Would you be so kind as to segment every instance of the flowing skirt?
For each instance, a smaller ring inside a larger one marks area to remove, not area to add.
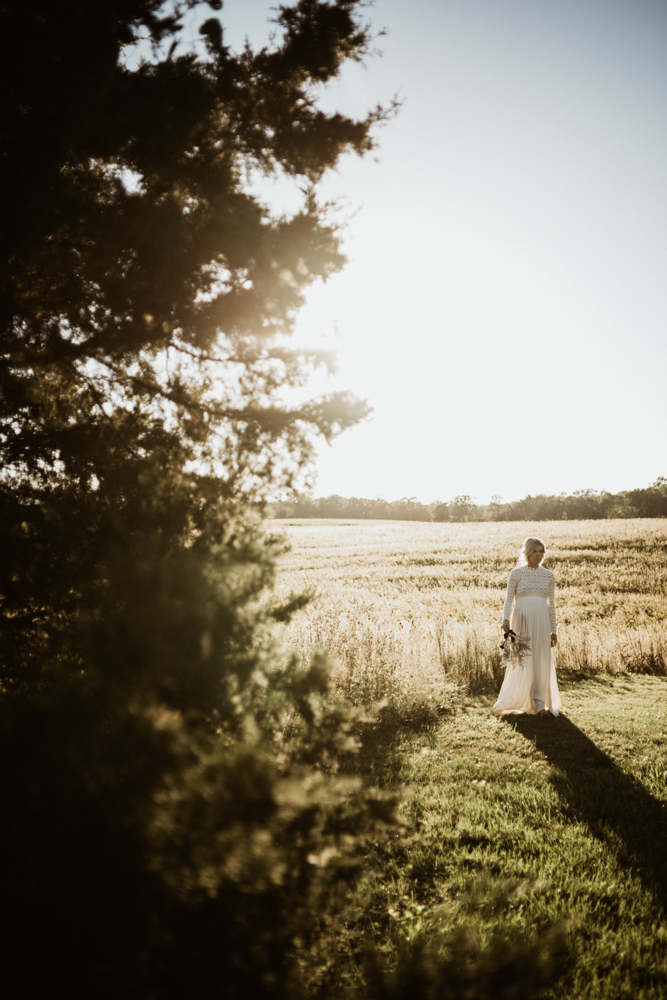
[[[561,705],[551,644],[551,630],[549,608],[546,599],[536,596],[516,598],[510,625],[517,635],[530,638],[530,650],[520,663],[510,661],[494,709],[500,713],[521,713],[536,714],[545,709],[558,716]]]

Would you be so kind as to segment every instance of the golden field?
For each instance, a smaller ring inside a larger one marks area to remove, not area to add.
[[[557,670],[588,675],[626,670],[661,674],[667,672],[667,519],[490,523],[427,523],[421,522],[302,519],[271,523],[272,533],[284,531],[292,549],[281,560],[277,588],[280,597],[292,591],[311,590],[317,595],[283,632],[284,645],[306,658],[314,648],[327,649],[338,665],[336,676],[339,689],[359,704],[385,697],[392,702],[444,701],[453,685],[490,692],[501,683],[500,623],[506,583],[524,537],[534,534],[544,539],[548,551],[544,565],[555,571],[558,624]]]

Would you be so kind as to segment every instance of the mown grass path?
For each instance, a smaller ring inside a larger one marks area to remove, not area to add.
[[[372,859],[380,875],[369,886],[364,904],[371,935],[390,953],[402,940],[467,925],[484,941],[501,928],[524,942],[554,923],[568,921],[569,968],[544,996],[563,998],[657,1000],[667,994],[667,679],[624,675],[562,684],[564,712],[559,718],[495,717],[490,710],[491,699],[469,699],[455,713],[418,732],[379,733],[362,754],[361,765],[382,786],[407,785],[412,793],[406,810],[419,825],[419,841],[400,844]],[[488,878],[520,886],[516,895],[499,907],[485,907],[470,901],[470,885]]]

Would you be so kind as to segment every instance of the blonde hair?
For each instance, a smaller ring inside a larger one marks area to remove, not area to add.
[[[527,537],[524,541],[520,552],[518,565],[520,566],[527,565],[528,558],[532,552],[540,546],[544,548],[546,556],[546,547],[542,539],[534,537]]]

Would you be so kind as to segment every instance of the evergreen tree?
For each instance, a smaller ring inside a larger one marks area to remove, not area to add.
[[[306,288],[343,266],[338,234],[317,198],[317,182],[346,152],[372,149],[371,128],[389,113],[379,107],[361,122],[319,110],[316,89],[369,49],[369,31],[358,18],[362,0],[303,0],[277,11],[278,40],[260,51],[231,52],[216,16],[201,22],[202,51],[188,50],[182,25],[199,0],[4,0],[0,8],[2,38],[0,348],[0,839],[3,862],[1,973],[5,993],[18,998],[65,992],[71,998],[277,998],[326,991],[327,952],[351,898],[346,888],[360,873],[365,842],[405,829],[394,798],[337,775],[337,766],[354,750],[353,715],[327,701],[327,662],[280,664],[270,623],[288,619],[306,600],[300,594],[278,607],[268,597],[280,543],[263,530],[265,497],[295,487],[311,452],[311,432],[331,437],[363,415],[366,405],[342,393],[294,407],[284,399],[320,359],[290,349],[288,337]],[[290,176],[304,187],[303,208],[290,218],[272,214],[248,185],[253,171]],[[442,963],[415,958],[426,993],[441,995]],[[399,968],[397,981],[380,976],[368,995],[406,995]],[[131,52],[140,36],[151,56],[132,69]]]
[[[271,49],[230,53],[217,18],[201,25],[209,57],[172,53],[186,9],[197,4],[189,0],[164,17],[156,0],[88,3],[32,0],[3,5],[0,22],[8,54],[2,65],[4,103],[0,181],[3,210],[0,315],[2,345],[0,431],[3,546],[6,554],[0,573],[5,638],[20,657],[3,648],[6,682],[21,683],[28,654],[64,639],[84,600],[93,602],[110,542],[117,547],[146,532],[165,552],[185,544],[221,542],[242,507],[291,482],[309,454],[308,427],[329,437],[362,415],[365,405],[340,392],[295,409],[282,402],[283,390],[303,381],[306,359],[284,343],[308,284],[327,277],[344,263],[337,235],[316,199],[314,183],[346,151],[371,149],[370,126],[384,114],[380,109],[362,122],[322,113],[315,104],[315,86],[335,76],[343,60],[364,55],[369,37],[355,15],[356,0],[330,4],[307,0],[278,14],[283,39]],[[291,218],[277,217],[248,191],[244,179],[251,169],[291,175],[307,185],[303,208]],[[132,72],[123,66],[121,52],[142,32],[152,40],[155,57]]]
[[[365,404],[341,393],[294,408],[284,402],[285,390],[302,383],[310,359],[289,348],[286,339],[307,287],[343,266],[338,235],[316,198],[316,182],[348,149],[362,154],[372,147],[371,126],[386,114],[380,108],[362,122],[318,110],[315,88],[337,74],[344,60],[362,58],[370,41],[353,0],[304,0],[278,11],[279,39],[267,49],[231,52],[216,17],[201,24],[205,53],[181,50],[183,21],[195,0],[164,8],[158,0],[8,0],[0,9],[3,42],[1,143],[0,412],[0,667],[2,671],[0,828],[6,869],[3,884],[2,980],[9,996],[47,995],[63,988],[73,997],[280,996],[297,991],[304,960],[334,918],[345,882],[358,871],[358,848],[384,824],[396,825],[393,800],[333,777],[337,760],[352,748],[349,716],[323,706],[327,666],[278,668],[269,623],[287,619],[304,598],[274,608],[266,598],[278,545],[262,529],[260,514],[267,493],[292,486],[310,455],[310,431],[329,438],[365,413]],[[290,218],[274,215],[248,188],[252,170],[291,176],[304,188],[303,208]],[[133,70],[124,55],[142,35],[152,55]]]

